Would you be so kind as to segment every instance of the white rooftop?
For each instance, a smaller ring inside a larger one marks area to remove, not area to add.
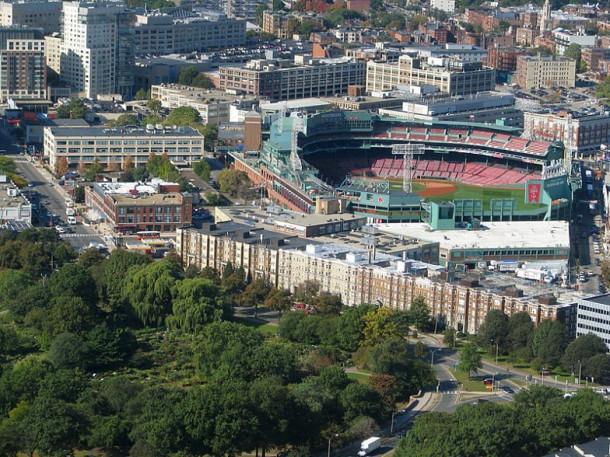
[[[154,178],[145,183],[139,182],[108,182],[96,183],[105,193],[128,195],[135,191],[141,194],[146,194],[153,195],[158,193],[159,185],[179,185],[176,183],[170,183],[158,178]]]
[[[280,102],[270,103],[262,103],[260,106],[261,109],[273,111],[278,110],[284,105],[288,110],[293,110],[301,108],[313,108],[323,106],[328,106],[330,102],[322,100],[318,98],[304,98],[300,99],[290,100]]]
[[[522,221],[517,222],[486,222],[481,224],[481,230],[442,230],[434,231],[425,223],[404,223],[376,224],[375,226],[381,231],[397,235],[407,236],[422,239],[433,242],[440,242],[440,249],[454,249],[483,248],[487,249],[506,248],[570,247],[569,224],[565,221]]]

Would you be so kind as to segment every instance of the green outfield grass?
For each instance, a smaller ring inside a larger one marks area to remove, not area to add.
[[[431,201],[447,201],[463,199],[482,199],[484,208],[488,208],[490,200],[495,199],[513,198],[516,200],[518,209],[536,209],[545,205],[533,204],[526,204],[524,201],[524,186],[518,187],[504,187],[490,188],[449,181],[425,180],[418,180],[413,182],[413,190],[418,193],[425,190],[423,182],[442,182],[453,185],[456,189],[453,193],[435,196],[426,196],[425,198]],[[398,190],[402,189],[402,178],[390,178],[389,181],[392,190]]]

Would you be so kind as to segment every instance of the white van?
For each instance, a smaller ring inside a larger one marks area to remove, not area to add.
[[[69,216],[68,215],[67,220],[70,225],[74,225],[77,224],[77,219],[73,216]]]

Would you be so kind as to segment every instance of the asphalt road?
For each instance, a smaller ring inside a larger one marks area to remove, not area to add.
[[[41,221],[41,225],[47,226],[51,225],[50,219],[47,214],[56,215],[53,225],[61,224],[65,226],[67,219],[66,210],[65,195],[59,188],[57,183],[49,183],[39,170],[23,156],[18,156],[13,158],[15,159],[18,167],[25,179],[34,184],[34,186],[27,189],[37,192],[39,205],[38,214]],[[104,241],[92,227],[80,223],[71,226],[74,232],[69,234],[62,234],[61,237],[70,243],[76,249],[80,249],[88,245],[93,241],[100,243],[104,243]]]

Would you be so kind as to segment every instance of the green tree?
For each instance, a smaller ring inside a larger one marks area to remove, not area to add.
[[[510,316],[508,323],[507,348],[511,352],[519,351],[524,349],[531,353],[532,341],[535,330],[535,326],[531,318],[527,312],[519,312]]]
[[[182,68],[179,72],[178,77],[178,84],[184,85],[191,86],[193,81],[199,74],[199,72],[195,66],[190,66]]]
[[[200,178],[206,182],[210,182],[210,176],[211,168],[207,160],[204,158],[197,162],[193,166],[193,170]]]
[[[427,348],[426,344],[420,341],[419,341],[415,344],[414,353],[417,358],[424,359],[426,356],[427,352]]]
[[[79,99],[74,99],[67,103],[60,105],[57,109],[57,117],[62,118],[81,119],[85,117],[86,112],[86,108],[83,101]]]
[[[208,324],[220,320],[223,314],[222,304],[219,286],[210,280],[202,278],[194,278],[180,281],[176,283],[173,294],[174,295],[172,306],[173,314],[168,319],[168,323],[172,326],[179,328],[188,333],[197,334]]]
[[[89,355],[88,367],[91,369],[107,369],[123,362],[132,354],[136,347],[137,343],[135,336],[129,329],[114,329],[105,321],[95,327],[86,335],[86,350]]]
[[[430,327],[431,317],[429,308],[423,296],[419,295],[414,298],[409,309],[409,319],[412,324],[419,330],[424,330]]]
[[[507,315],[502,310],[494,309],[488,312],[482,325],[481,325],[477,334],[477,341],[480,346],[488,348],[495,354],[497,344],[498,351],[502,353],[506,353],[508,349],[509,319]]]
[[[364,416],[371,417],[377,421],[381,420],[383,414],[382,407],[381,398],[378,392],[368,385],[355,382],[349,384],[346,388],[342,390],[339,396],[344,415],[343,419],[346,424],[359,417]]]
[[[271,289],[270,285],[263,279],[256,279],[247,285],[242,294],[240,300],[243,305],[250,306],[254,306],[255,311],[254,316],[255,320],[258,316],[258,306],[264,302]]]
[[[32,286],[34,282],[29,276],[22,272],[17,270],[5,270],[0,272],[0,302],[4,305],[9,305],[19,298],[26,289]]]
[[[225,169],[218,174],[217,181],[220,187],[221,192],[225,193],[232,197],[239,198],[248,198],[252,193],[251,189],[253,185],[252,182],[244,171],[232,169]]]
[[[364,339],[363,344],[370,346],[375,346],[386,340],[394,338],[405,339],[408,335],[408,325],[403,321],[397,318],[402,313],[391,308],[385,308],[381,307],[369,312],[363,318],[365,325],[363,332]]]
[[[141,125],[145,126],[150,124],[151,125],[161,124],[162,120],[160,116],[156,114],[149,114],[142,119]]]
[[[75,334],[69,333],[63,333],[54,338],[49,350],[48,359],[56,369],[61,369],[84,368],[87,362],[87,351],[83,340]]]
[[[482,367],[481,356],[478,352],[475,344],[471,343],[467,343],[462,349],[460,355],[460,361],[458,367],[460,371],[468,373],[469,379],[472,375],[472,372],[476,374],[478,369]]]
[[[124,304],[123,295],[124,279],[131,268],[149,264],[150,260],[148,257],[137,253],[131,253],[121,249],[115,249],[104,264],[104,268],[102,278],[102,292],[105,302],[113,309],[118,309]]]
[[[93,163],[89,165],[85,174],[85,178],[89,181],[93,181],[95,179],[96,175],[104,171],[104,168],[100,161],[96,158]]]
[[[199,113],[196,109],[189,106],[184,106],[173,109],[167,118],[166,125],[188,126],[194,124],[199,124],[201,121],[201,117]]]
[[[205,191],[204,197],[205,201],[208,206],[216,206],[221,204],[223,200],[223,197],[218,193],[210,191],[206,192]]]
[[[343,304],[339,296],[328,292],[321,292],[313,301],[313,305],[317,313],[326,316],[337,316],[340,314]]]
[[[264,302],[265,307],[271,310],[277,311],[281,314],[282,312],[287,310],[291,308],[292,302],[292,295],[288,289],[278,288],[273,287],[269,292]]]
[[[41,454],[50,456],[71,454],[79,442],[81,435],[85,433],[84,419],[75,408],[64,402],[50,397],[42,396],[36,399],[28,410],[24,419],[27,433],[34,445],[34,449],[38,450]]]
[[[543,320],[538,326],[535,332],[532,345],[533,355],[541,359],[542,363],[551,367],[559,365],[562,356],[567,345],[566,330],[564,324],[558,321]]]
[[[146,104],[147,108],[151,110],[152,112],[157,113],[162,110],[162,105],[161,101],[155,98],[150,98],[152,99],[148,100]]]
[[[52,273],[48,286],[53,297],[80,297],[85,303],[93,305],[98,301],[97,292],[95,283],[89,271],[76,264],[67,264]]]
[[[566,57],[575,60],[577,63],[577,68],[578,68],[581,58],[581,54],[582,50],[580,45],[575,43],[573,43],[568,46],[564,52],[564,57]]]
[[[140,88],[136,93],[134,96],[135,100],[147,100],[148,97],[147,92],[144,88]]]
[[[89,248],[79,256],[78,265],[82,268],[86,270],[94,266],[101,264],[105,260],[105,256],[96,248]]]
[[[370,312],[377,308],[372,305],[362,304],[364,305],[346,307],[339,321],[336,331],[338,344],[341,349],[350,352],[355,352],[364,340],[364,329],[366,325],[364,317]]]
[[[601,99],[606,99],[610,98],[610,75],[605,80],[597,85],[595,92],[596,96]],[[602,267],[602,274],[604,278],[605,285],[610,285],[610,276],[608,273],[604,274],[604,270]],[[604,265],[606,265],[606,272],[610,272],[610,271],[607,267],[609,262],[604,262]]]
[[[15,173],[16,171],[16,165],[13,159],[6,157],[2,156],[1,158],[0,156],[0,171],[6,173]]]
[[[132,114],[121,114],[117,119],[112,122],[111,126],[137,126],[140,124],[139,120],[137,116]]]
[[[202,126],[197,126],[197,130],[204,136],[204,143],[206,150],[210,151],[214,150],[215,145],[218,137],[218,128],[217,124],[213,123],[209,123]]]
[[[608,351],[602,338],[592,333],[588,333],[580,336],[568,344],[562,357],[561,358],[561,364],[564,370],[568,371],[579,365],[579,362],[583,363],[588,359],[598,354],[604,354]]]
[[[65,332],[69,332],[77,334],[83,334],[94,326],[96,322],[98,309],[92,303],[88,303],[80,297],[74,296],[70,296],[60,297],[62,296],[53,298],[53,303],[50,309],[49,317],[50,333],[56,335]]]
[[[165,317],[171,312],[172,292],[179,273],[167,260],[143,266],[137,269],[129,270],[124,288],[124,295],[130,304],[135,317],[145,326],[159,326],[163,324]]]
[[[456,334],[456,330],[453,328],[447,328],[447,329],[443,331],[443,344],[447,347],[451,348],[455,347]]]

